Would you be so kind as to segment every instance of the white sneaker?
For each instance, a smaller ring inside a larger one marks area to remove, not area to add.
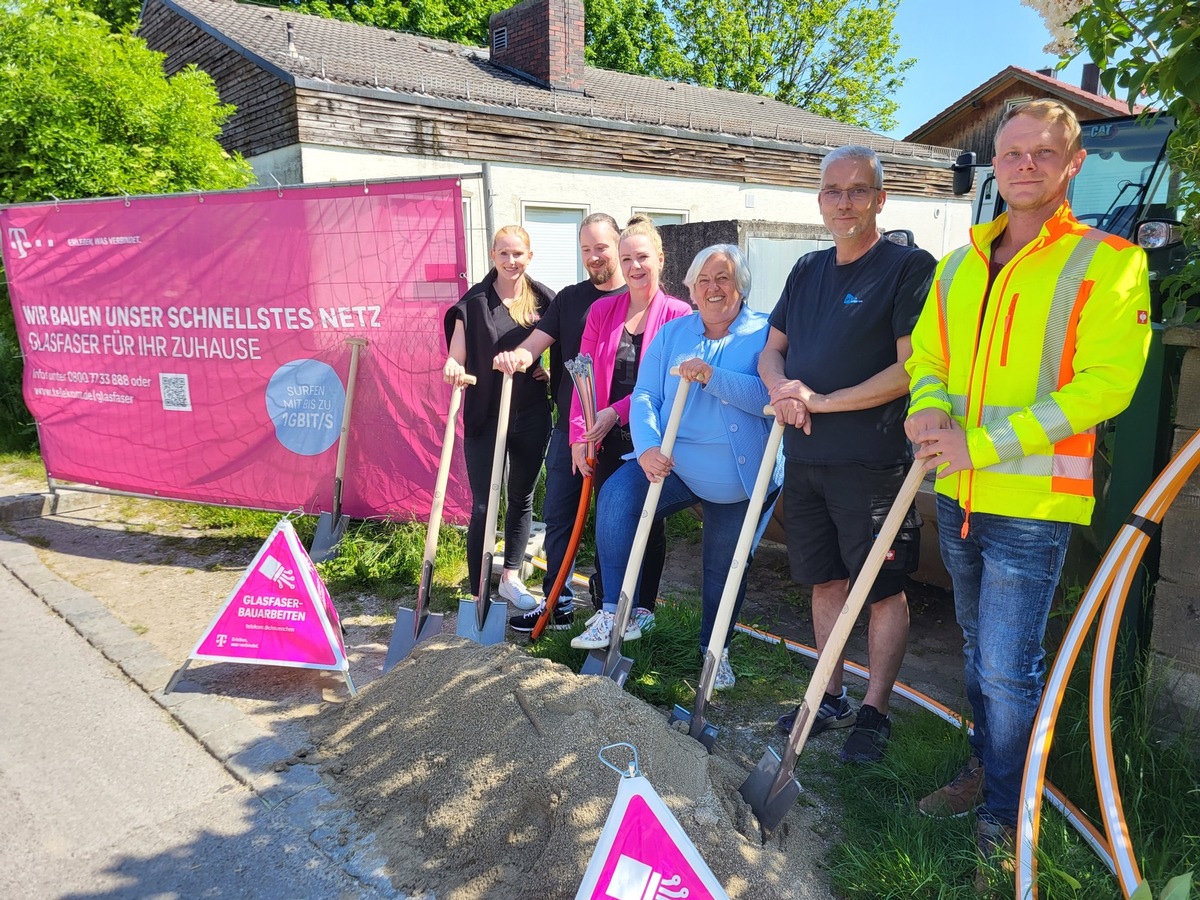
[[[505,600],[519,610],[526,611],[534,609],[539,605],[539,601],[529,592],[521,582],[501,580],[498,592],[501,599]]]
[[[615,616],[613,612],[599,611],[589,622],[584,632],[572,639],[571,646],[578,649],[603,649],[609,646]],[[642,636],[642,632],[635,620],[630,620],[627,624],[624,638],[625,642],[636,640]]]
[[[637,625],[640,630],[640,634],[645,634],[654,628],[655,622],[655,613],[648,609],[640,607],[635,610],[632,620]]]
[[[714,690],[726,690],[734,687],[736,682],[736,678],[730,663],[728,648],[722,654],[718,664],[713,687]]]
[[[571,640],[571,647],[579,649],[603,649],[609,646],[612,629],[615,616],[610,612],[602,610],[593,617],[584,631]]]
[[[631,618],[631,622],[626,631],[626,640],[637,639],[654,628],[655,622],[655,613],[647,609],[639,607],[634,612]],[[598,612],[586,621],[585,626],[591,626],[599,616]],[[637,625],[637,635],[630,636],[633,623]]]

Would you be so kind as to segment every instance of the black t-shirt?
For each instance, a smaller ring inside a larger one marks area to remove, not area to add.
[[[476,386],[464,394],[463,405],[464,435],[480,435],[497,416],[502,377],[492,367],[492,361],[497,351],[514,349],[531,333],[533,326],[518,326],[494,290],[496,273],[493,268],[481,282],[472,286],[462,298],[445,312],[443,323],[446,346],[450,347],[455,328],[461,321],[465,340],[465,370],[477,378]],[[519,419],[527,409],[534,415],[545,416],[550,408],[544,382],[536,382],[529,373],[518,373],[514,378],[511,412],[513,419]],[[543,316],[555,296],[553,291],[532,279],[529,284],[536,298],[538,315]]]
[[[488,308],[496,335],[495,352],[514,350],[529,336],[534,327],[520,325],[513,319],[508,309],[493,288],[489,286],[487,293]],[[542,408],[545,416],[546,392],[545,382],[538,381],[528,372],[518,372],[513,377],[511,416],[518,417],[525,410]],[[491,410],[498,410],[502,383],[502,378],[496,377],[492,384]]]
[[[633,335],[623,328],[617,350],[609,396],[609,406],[631,395],[636,385],[643,341],[643,333]]]
[[[836,265],[836,247],[805,255],[796,262],[770,320],[771,326],[787,334],[785,375],[802,381],[817,393],[823,394],[862,383],[896,362],[896,340],[911,334],[929,290],[936,262],[928,252],[880,240],[862,258],[845,265]],[[906,461],[911,453],[903,432],[907,395],[876,408],[814,415],[810,436],[795,428],[786,429],[784,446],[786,458],[809,463],[860,463],[886,466]]]
[[[556,296],[535,328],[555,339],[550,349],[550,379],[551,391],[558,408],[557,428],[567,431],[574,388],[573,382],[565,370],[563,364],[579,355],[588,312],[593,303],[600,298],[626,291],[625,286],[602,292],[589,280],[565,287]]]

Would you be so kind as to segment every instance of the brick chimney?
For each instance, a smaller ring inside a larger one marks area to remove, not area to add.
[[[525,0],[517,5],[492,15],[489,22],[490,40],[490,59],[492,63],[556,90],[582,93],[584,89],[584,9],[582,0]]]

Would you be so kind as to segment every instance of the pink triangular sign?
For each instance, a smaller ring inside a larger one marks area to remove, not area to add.
[[[678,822],[645,777],[622,778],[615,799],[575,900],[727,900],[727,895]]]
[[[247,663],[258,663],[348,672],[348,666],[338,616],[327,589],[289,521],[283,518],[273,530],[190,654],[189,659]]]

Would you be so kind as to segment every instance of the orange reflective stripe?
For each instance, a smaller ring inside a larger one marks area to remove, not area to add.
[[[1080,479],[1061,477],[1052,477],[1051,482],[1052,492],[1070,494],[1085,497],[1093,497],[1093,479]]]
[[[948,367],[950,360],[950,352],[948,326],[948,307],[950,286],[959,267],[967,255],[969,247],[962,247],[950,254],[941,272],[941,277],[936,280],[936,293],[938,300],[938,318],[939,334],[944,362]]]
[[[947,317],[947,297],[944,291],[941,278],[937,282],[938,310],[938,326],[943,358],[944,362],[948,364],[950,359]]]
[[[1058,387],[1062,387],[1070,382],[1074,376],[1073,360],[1075,351],[1076,332],[1080,315],[1094,287],[1094,280],[1085,280],[1081,282],[1068,322],[1066,337],[1063,344],[1059,370]]]
[[[1085,432],[1077,434],[1058,442],[1054,446],[1054,451],[1056,455],[1060,454],[1070,456],[1086,457],[1090,459],[1093,455],[1095,446],[1095,433],[1090,430]]]

